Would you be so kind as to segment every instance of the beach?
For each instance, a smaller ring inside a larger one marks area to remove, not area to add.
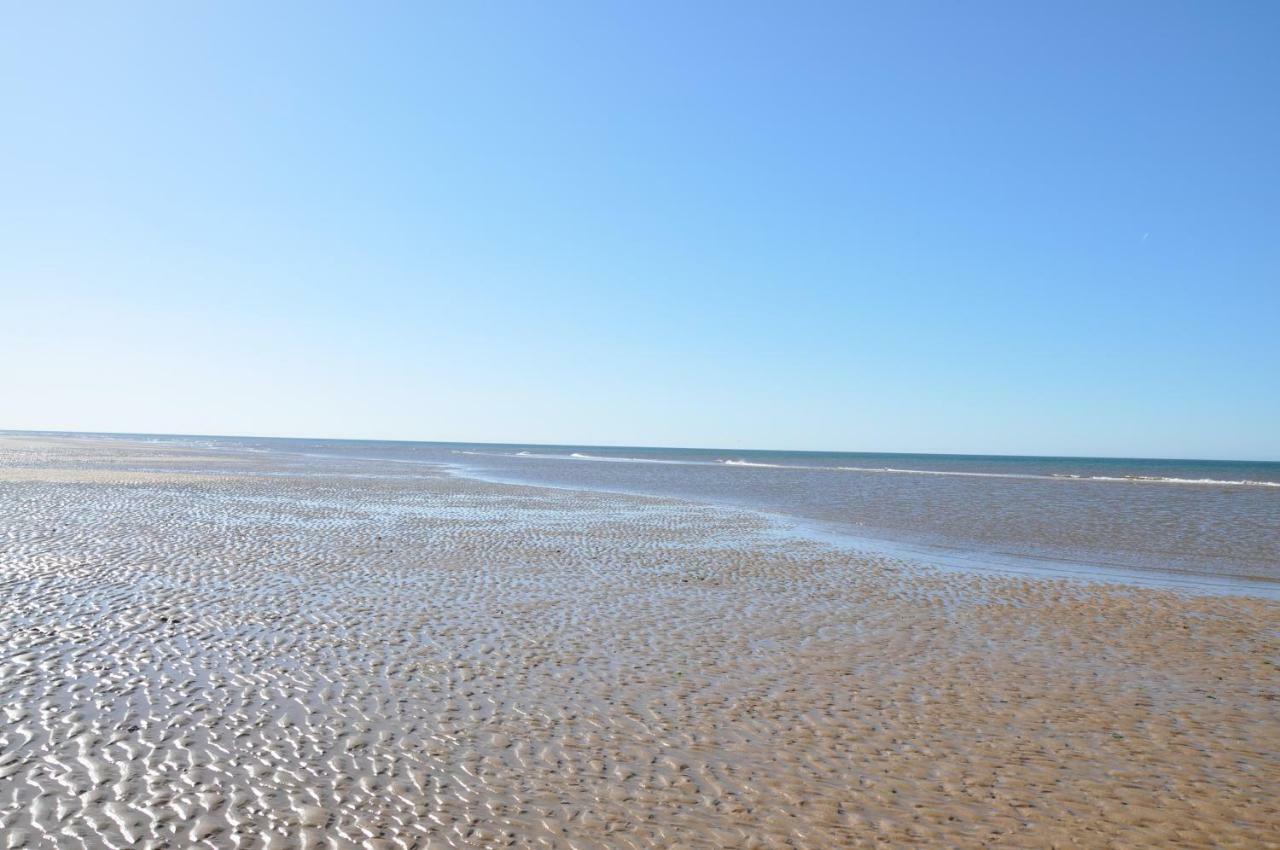
[[[789,532],[764,514],[676,499],[487,482],[460,476],[440,465],[104,440],[0,435],[0,829],[4,848],[387,848],[1280,847],[1280,602],[1256,597],[940,569]]]

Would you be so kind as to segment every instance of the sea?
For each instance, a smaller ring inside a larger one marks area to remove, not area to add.
[[[1280,591],[1280,462],[1115,458],[999,456],[628,447],[138,435],[102,435],[192,444],[210,448],[447,465],[454,473],[492,481],[665,497],[759,511],[803,532],[953,568],[1104,578],[1208,588],[1252,587],[1268,597]]]

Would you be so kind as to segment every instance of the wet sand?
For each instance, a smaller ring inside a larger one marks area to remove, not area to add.
[[[1280,602],[945,571],[784,536],[762,516],[672,501],[480,483],[428,466],[205,451],[124,442],[0,437],[0,848],[474,848],[1193,847],[1280,848]]]

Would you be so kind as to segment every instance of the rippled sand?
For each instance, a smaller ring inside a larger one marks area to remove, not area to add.
[[[666,501],[493,485],[459,479],[427,466],[208,452],[119,442],[1,437],[0,462],[0,848],[856,847],[860,846],[1157,847],[1280,847],[1280,604],[1248,598],[1189,597],[1162,591],[941,573],[787,538],[758,516]]]

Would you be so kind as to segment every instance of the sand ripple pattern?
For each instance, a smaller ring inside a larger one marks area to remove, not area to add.
[[[786,538],[755,515],[656,500],[489,485],[402,465],[193,451],[128,443],[0,438],[0,848],[412,848],[1259,847],[1280,847],[1280,605],[1262,600],[940,573]]]

